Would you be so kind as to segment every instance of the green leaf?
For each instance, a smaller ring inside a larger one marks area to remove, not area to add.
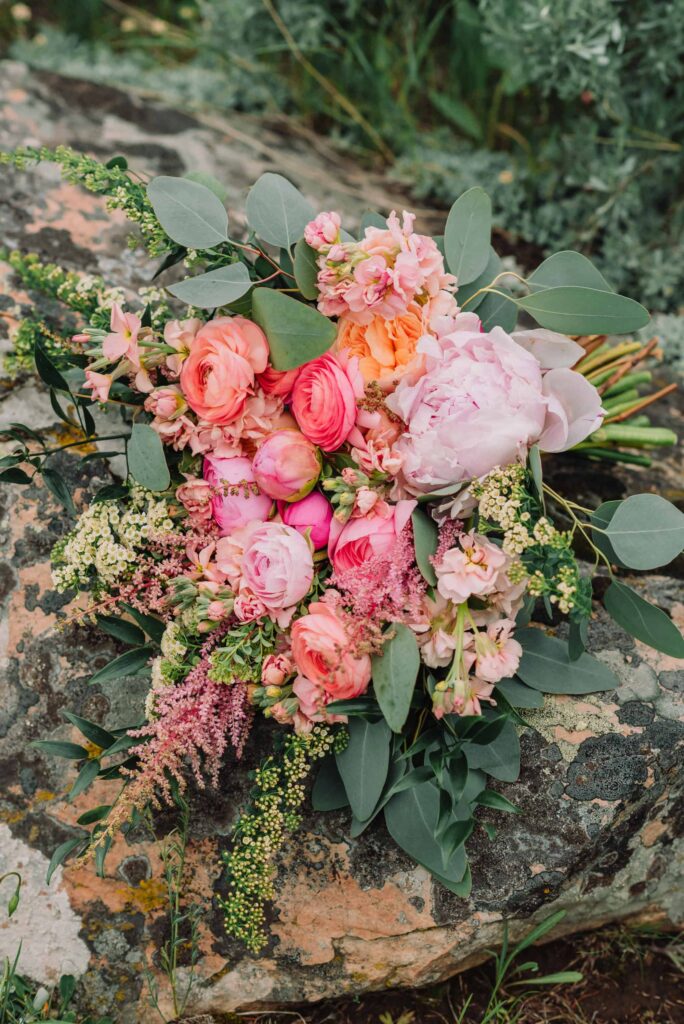
[[[80,760],[88,758],[88,752],[83,746],[67,741],[60,741],[38,740],[31,743],[32,746],[44,753],[54,756],[61,757],[73,760]]]
[[[81,733],[91,742],[103,749],[110,747],[115,741],[115,736],[107,730],[98,725],[71,712],[65,710],[62,712],[65,719],[78,728]]]
[[[495,778],[507,782],[515,782],[520,775],[520,741],[516,730],[512,723],[508,720],[498,736],[490,743],[486,745],[466,744],[463,749],[470,767],[481,770]]]
[[[540,450],[536,444],[530,448],[528,456],[530,470],[536,491],[538,497],[543,505],[544,499],[542,466]]]
[[[586,650],[588,637],[588,618],[581,618],[579,619],[572,619],[569,624],[568,645],[568,652],[571,661],[576,661],[582,654]]]
[[[504,294],[489,293],[485,295],[478,309],[478,314],[482,322],[483,331],[490,331],[493,327],[499,326],[509,334],[514,328],[518,318],[517,307],[514,300],[510,297],[510,293],[497,284],[496,289]]]
[[[148,425],[136,423],[132,427],[131,434],[127,442],[127,450],[128,470],[131,477],[144,487],[155,492],[164,491],[170,485],[170,475],[160,437],[154,429]]]
[[[367,227],[375,227],[381,229],[386,229],[387,225],[387,219],[377,212],[370,210],[365,210],[361,216],[360,225],[360,236],[361,238],[365,237],[365,231]]]
[[[212,175],[206,172],[200,171],[190,171],[184,175],[185,180],[194,181],[204,186],[216,195],[223,205],[226,201],[228,194],[226,187],[217,179]]]
[[[517,956],[555,928],[566,916],[566,910],[560,910],[546,918],[531,930],[515,947],[512,955]]]
[[[514,985],[537,986],[546,985],[569,984],[576,983],[582,981],[584,976],[581,972],[573,971],[563,971],[546,975],[539,978],[526,978],[521,981],[511,983]]]
[[[433,784],[425,782],[395,795],[388,802],[385,808],[385,819],[389,833],[397,844],[416,860],[430,871],[451,883],[462,882],[466,869],[466,859],[462,846],[456,849],[445,867],[443,863],[441,846],[435,837],[439,814],[439,792]]]
[[[435,871],[431,872],[433,878],[450,891],[462,899],[467,899],[470,895],[472,888],[472,876],[469,864],[466,862],[465,872],[462,879],[458,882],[452,882],[442,876]]]
[[[135,621],[155,643],[160,644],[165,628],[165,624],[160,620],[153,616],[145,614],[132,606],[122,602],[121,606]]]
[[[60,504],[72,515],[76,513],[76,511],[71,494],[64,480],[57,471],[44,467],[42,470],[42,478],[47,488]]]
[[[69,385],[60,371],[55,365],[48,353],[40,342],[36,342],[34,349],[34,357],[37,371],[39,376],[48,386],[61,391],[70,392]]]
[[[350,805],[334,756],[328,756],[322,762],[314,783],[311,795],[313,810],[323,812],[339,809]]]
[[[614,513],[606,529],[606,535],[617,556],[630,568],[644,570],[652,569],[668,564],[684,550],[684,514],[672,504],[656,494],[643,493],[631,496],[621,503]]]
[[[500,258],[494,249],[490,247],[489,257],[486,266],[480,275],[464,287],[459,287],[458,294],[459,305],[467,312],[474,312],[487,297],[487,293],[483,292],[471,301],[470,297],[484,287],[491,284],[496,276],[501,272],[502,264]],[[513,305],[513,313],[517,317],[517,311]],[[490,298],[497,298],[497,296],[490,296]]]
[[[143,645],[145,640],[145,635],[139,627],[132,623],[115,616],[105,615],[96,615],[97,625],[106,633],[114,637],[124,643],[136,646]]]
[[[86,762],[81,769],[68,795],[68,801],[71,802],[88,788],[98,775],[100,768],[100,763],[98,759],[93,759]]]
[[[138,674],[145,668],[153,652],[151,647],[147,646],[129,651],[116,658],[92,676],[89,684],[101,683]]]
[[[168,286],[167,290],[176,297],[189,305],[204,309],[211,309],[232,303],[244,295],[252,285],[247,267],[241,262],[237,262],[193,277],[187,278],[175,284]]]
[[[419,649],[415,635],[409,627],[395,622],[391,627],[394,633],[393,637],[384,644],[382,656],[372,656],[372,674],[374,691],[381,710],[387,723],[394,732],[400,732],[404,725],[409,712],[414,689],[420,665]]]
[[[442,852],[442,859],[443,867],[447,865],[458,848],[463,846],[472,833],[475,825],[474,819],[469,819],[453,821],[445,830],[439,840]]]
[[[459,197],[452,206],[446,222],[444,241],[447,263],[450,271],[457,277],[459,286],[467,284],[475,279],[484,271],[490,256],[491,216],[491,200],[484,190],[477,186],[468,190]]]
[[[664,611],[645,600],[631,588],[614,579],[603,598],[606,609],[616,623],[628,633],[649,646],[675,658],[684,658],[684,638],[675,624]]]
[[[209,248],[228,240],[228,215],[220,199],[207,186],[179,177],[159,176],[151,180],[147,188],[147,194],[159,223],[172,240],[186,247],[200,250]]]
[[[432,586],[437,586],[437,576],[430,559],[434,554],[438,545],[439,534],[437,525],[430,515],[419,507],[415,507],[411,517],[413,529],[413,534],[416,562],[424,579]]]
[[[113,805],[99,805],[86,811],[77,820],[77,824],[84,826],[100,822],[107,817]]]
[[[304,298],[315,301],[318,295],[317,277],[318,271],[317,258],[318,254],[302,238],[295,244],[294,255],[294,274],[297,285]]]
[[[23,485],[30,484],[32,478],[23,470],[17,467],[11,467],[0,472],[0,482],[10,484],[19,484]]]
[[[514,804],[501,794],[491,790],[484,790],[476,797],[474,801],[477,805],[509,813],[521,813],[521,809]]]
[[[62,865],[69,854],[84,842],[83,838],[75,838],[66,841],[58,846],[55,850],[49,864],[46,876],[46,883],[49,884],[54,873],[59,866]]]
[[[429,90],[428,94],[430,101],[438,112],[442,115],[464,134],[477,142],[481,141],[483,134],[481,125],[477,117],[467,105],[461,101],[434,90]]]
[[[600,529],[592,532],[592,540],[595,545],[609,560],[612,564],[625,567],[624,563],[619,559],[605,533],[599,531],[605,531],[610,523],[618,507],[622,504],[622,500],[610,500],[601,504],[590,516],[591,522]]]
[[[527,685],[544,693],[582,694],[615,689],[619,684],[617,679],[607,666],[585,653],[574,661],[570,660],[567,644],[555,638],[546,636],[541,630],[533,628],[516,629],[516,639],[523,645],[523,654],[516,673]]]
[[[276,370],[294,369],[322,355],[329,349],[336,337],[336,327],[333,322],[315,309],[286,295],[271,289],[257,288],[253,294],[253,314],[255,321],[263,328],[268,340],[272,364]]]
[[[558,286],[577,286],[609,292],[613,290],[602,275],[589,259],[576,251],[566,250],[554,254],[543,261],[537,269],[526,280],[534,292]]]
[[[305,225],[316,216],[314,209],[297,188],[281,175],[268,172],[260,177],[249,192],[246,203],[246,215],[249,226],[263,241],[282,248],[288,249],[303,236]]]
[[[391,733],[383,719],[373,723],[355,717],[348,724],[349,742],[345,750],[336,755],[336,762],[351,807],[355,817],[362,821],[370,816],[375,807],[384,786],[388,771],[390,750],[389,746]]]
[[[647,325],[650,317],[646,309],[634,300],[611,292],[578,286],[561,286],[548,288],[524,297],[514,299],[517,305],[533,316],[541,326],[567,334],[613,334],[632,333]]]

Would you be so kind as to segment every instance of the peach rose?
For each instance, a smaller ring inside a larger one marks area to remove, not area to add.
[[[333,700],[350,698],[360,695],[367,689],[371,676],[371,661],[368,655],[356,656],[349,651],[349,639],[344,626],[333,608],[321,602],[312,602],[307,614],[296,620],[291,630],[292,656],[299,673],[326,692]]]
[[[406,370],[415,359],[418,341],[425,332],[420,307],[412,303],[405,313],[389,320],[377,315],[367,324],[359,324],[345,316],[339,320],[336,345],[338,349],[358,358],[360,371],[365,383],[377,382],[385,393],[393,391]]]
[[[247,398],[254,393],[255,375],[265,370],[269,352],[266,337],[257,325],[243,317],[219,317],[210,321],[196,333],[189,356],[183,363],[180,376],[181,387],[189,405],[201,419],[218,424],[227,424],[238,418],[243,412]]]

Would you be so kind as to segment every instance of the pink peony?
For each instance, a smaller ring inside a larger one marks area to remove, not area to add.
[[[548,407],[543,431],[539,439],[540,449],[551,452],[565,451],[573,447],[600,427],[604,414],[600,395],[596,389],[584,376],[568,368],[560,367],[551,370],[545,374],[543,381],[543,391],[547,399]]]
[[[481,536],[472,532],[460,534],[457,539],[458,543],[444,553],[435,566],[438,581],[437,586],[439,594],[457,604],[463,603],[473,596],[481,598],[496,591],[498,587],[500,574],[504,573],[508,562],[508,557],[501,549]]]
[[[314,602],[310,605],[308,613],[295,621],[291,633],[293,659],[298,670],[307,680],[327,693],[332,700],[348,699],[362,694],[368,687],[371,676],[371,661],[367,653],[357,657],[349,649],[349,638],[342,622],[332,607],[321,602]]]
[[[302,499],[292,503],[278,502],[278,510],[284,523],[294,528],[304,535],[308,529],[310,540],[315,550],[320,550],[327,546],[333,514],[332,506],[320,491],[313,491]]]
[[[348,368],[344,368],[336,356],[325,354],[302,367],[295,383],[292,395],[292,411],[303,434],[324,451],[331,452],[340,447],[354,426],[357,411],[355,387]]]
[[[258,326],[244,317],[219,317],[209,322],[197,332],[189,355],[183,364],[180,376],[181,386],[189,405],[200,418],[216,424],[228,424],[238,418],[244,410],[247,398],[254,393],[255,375],[265,370],[268,358],[268,345],[264,334]]]
[[[322,468],[322,461],[320,453],[316,446],[298,430],[290,429],[281,429],[267,436],[258,448],[253,461],[253,470],[255,479],[262,492],[273,498],[288,502],[297,501],[306,496],[316,484]]]
[[[341,221],[340,214],[331,211],[318,214],[316,218],[307,224],[304,230],[304,239],[310,247],[318,251],[324,250],[339,240]]]
[[[214,489],[219,491],[212,500],[212,513],[222,536],[228,535],[233,531],[250,523],[265,521],[270,515],[273,503],[271,498],[261,493],[255,479],[251,461],[245,457],[222,458],[205,456],[203,470],[204,478]]]
[[[216,561],[218,568],[227,575],[237,596],[235,611],[245,622],[250,618],[258,618],[264,611],[284,629],[288,626],[296,606],[308,593],[313,579],[313,562],[310,548],[304,537],[292,528],[278,522],[250,523],[217,542]]]
[[[417,502],[410,500],[403,500],[392,506],[382,503],[380,512],[367,516],[349,519],[344,525],[334,518],[331,524],[328,552],[335,571],[342,573],[389,551],[408,523]]]
[[[487,626],[486,632],[478,632],[475,638],[476,661],[475,670],[477,676],[488,683],[496,683],[515,674],[522,654],[522,646],[511,636],[516,625],[512,620],[501,619]]]

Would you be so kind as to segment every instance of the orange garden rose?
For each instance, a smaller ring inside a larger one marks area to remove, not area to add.
[[[386,393],[393,390],[415,357],[418,341],[425,332],[420,307],[413,302],[401,316],[389,320],[376,315],[369,324],[359,324],[343,316],[339,321],[336,345],[338,349],[358,358],[360,371],[366,384],[376,381]]]

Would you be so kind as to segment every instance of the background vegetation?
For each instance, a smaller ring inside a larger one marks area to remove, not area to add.
[[[447,205],[464,189],[477,182],[493,195],[498,227],[545,252],[565,247],[580,248],[593,257],[614,287],[636,295],[653,309],[674,311],[684,298],[684,75],[684,5],[678,0],[438,0],[206,0],[153,0],[140,7],[118,0],[41,0],[0,6],[0,33],[10,54],[40,67],[157,92],[173,101],[254,112],[287,113],[410,186],[418,200]]]

